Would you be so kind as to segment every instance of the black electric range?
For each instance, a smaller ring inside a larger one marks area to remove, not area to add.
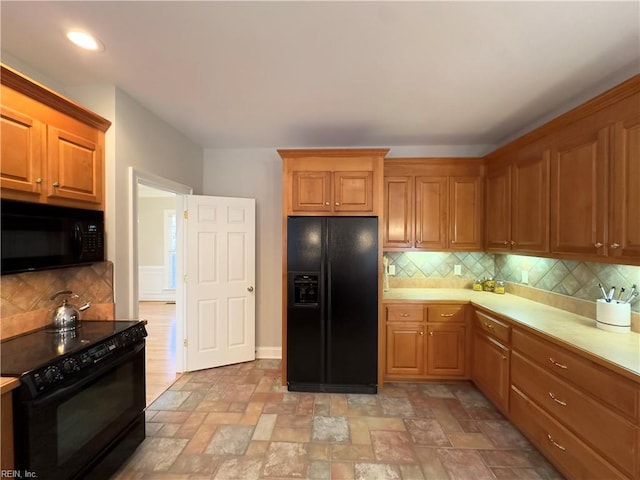
[[[20,377],[20,386],[13,391],[15,448],[15,465],[24,478],[28,476],[53,480],[108,479],[131,454],[144,439],[145,377],[145,321],[85,321],[75,331],[60,333],[43,329],[4,341],[0,345],[0,373],[4,376]]]
[[[111,356],[117,355],[119,351],[147,336],[143,321],[132,320],[130,321],[83,321],[80,328],[66,332],[57,332],[45,328],[4,341],[0,345],[0,375],[11,377],[21,377],[21,382],[27,385],[33,398],[58,385],[65,382],[82,373],[82,371]]]

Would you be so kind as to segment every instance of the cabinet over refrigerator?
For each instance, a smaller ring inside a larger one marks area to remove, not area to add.
[[[300,217],[290,216],[287,221],[287,370],[288,388],[292,391],[338,392],[345,393],[377,393],[378,277],[378,217]]]

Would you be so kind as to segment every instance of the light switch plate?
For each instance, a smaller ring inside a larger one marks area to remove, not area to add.
[[[396,266],[392,264],[391,263],[388,267],[388,275],[393,276],[396,274]]]
[[[521,272],[521,283],[526,284],[528,284],[529,283],[528,272],[529,271],[523,270]]]
[[[459,276],[461,276],[462,275],[461,270],[461,266],[460,264],[456,264],[455,266],[454,264],[454,275]]]

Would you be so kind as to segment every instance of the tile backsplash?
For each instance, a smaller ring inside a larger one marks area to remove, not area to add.
[[[467,281],[490,276],[517,284],[522,284],[522,271],[526,271],[528,276],[528,286],[538,289],[583,300],[593,301],[601,297],[598,282],[607,288],[615,285],[618,290],[623,286],[628,290],[632,284],[640,285],[640,267],[589,262],[580,262],[527,256],[473,252],[384,252],[391,264],[396,266],[396,276],[391,278],[391,286],[407,286],[409,279],[435,281],[439,279]],[[461,265],[461,276],[454,275],[454,265]],[[631,305],[634,312],[640,311],[640,300]]]
[[[96,320],[113,318],[113,263],[108,261],[86,266],[22,273],[2,276],[0,295],[0,338],[6,338],[42,327],[50,321],[53,312],[60,300],[53,301],[49,298],[57,291],[70,290],[81,297],[72,303],[79,305],[90,301],[92,305],[86,316]]]

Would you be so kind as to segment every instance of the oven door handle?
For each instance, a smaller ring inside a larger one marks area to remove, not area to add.
[[[98,368],[94,369],[85,376],[82,376],[78,379],[74,379],[70,385],[56,389],[51,393],[36,399],[31,402],[34,408],[48,402],[55,401],[71,392],[79,389],[102,375],[107,371],[117,367],[131,359],[145,348],[145,341],[135,344],[132,349],[123,355],[119,356],[114,359],[109,358],[102,362],[95,364]]]

